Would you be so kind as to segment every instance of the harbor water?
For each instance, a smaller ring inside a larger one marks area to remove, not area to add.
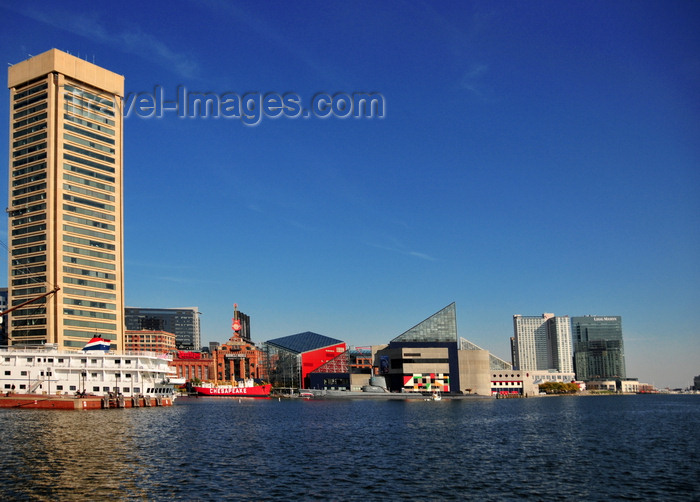
[[[641,395],[637,396],[584,396],[497,400],[477,399],[431,401],[331,400],[204,398],[179,398],[173,407],[85,411],[57,411],[0,409],[0,491],[4,500],[380,500],[647,500],[681,501],[700,500],[700,395]]]

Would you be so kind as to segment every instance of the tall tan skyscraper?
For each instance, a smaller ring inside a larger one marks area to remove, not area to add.
[[[81,349],[94,335],[109,339],[115,349],[123,349],[124,318],[123,267],[123,198],[122,194],[123,138],[123,116],[121,109],[124,92],[124,77],[55,49],[9,67],[10,111],[9,214],[9,289],[10,305],[15,306],[29,299],[54,291],[36,302],[11,312],[8,324],[10,344],[58,344],[59,349]]]

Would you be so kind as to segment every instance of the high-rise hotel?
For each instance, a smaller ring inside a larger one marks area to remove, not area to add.
[[[569,317],[545,313],[541,316],[531,316],[513,315],[514,336],[511,340],[511,349],[514,368],[525,371],[548,370],[555,370],[562,373],[573,373],[573,365],[571,345],[571,328]]]
[[[122,170],[123,115],[121,109],[124,92],[124,77],[56,49],[11,66],[8,71],[8,85],[10,92],[9,226],[9,295],[11,306],[48,294],[35,302],[11,312],[8,326],[10,344],[58,344],[59,349],[80,349],[95,335],[111,340],[112,348],[122,349],[124,328]]]

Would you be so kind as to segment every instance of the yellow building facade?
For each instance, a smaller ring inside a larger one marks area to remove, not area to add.
[[[10,344],[58,344],[59,349],[81,349],[94,335],[110,340],[113,349],[122,350],[124,341],[123,240],[123,115],[124,77],[56,49],[51,50],[8,68],[10,96],[9,223],[9,291],[10,307],[48,293],[45,297],[13,311],[7,319]]]

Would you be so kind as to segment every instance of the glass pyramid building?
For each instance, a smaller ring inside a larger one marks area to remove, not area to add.
[[[456,305],[454,302],[392,340],[391,343],[410,342],[458,342],[456,316]]]

